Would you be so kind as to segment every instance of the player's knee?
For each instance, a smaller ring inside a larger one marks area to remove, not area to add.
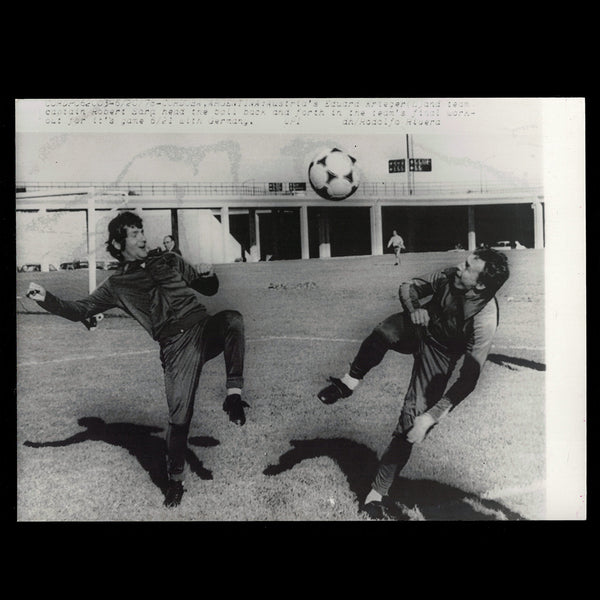
[[[168,436],[181,434],[185,432],[189,425],[188,410],[181,410],[181,407],[177,407],[179,408],[170,411],[168,422]]]
[[[169,424],[170,432],[176,434],[183,434],[187,433],[188,425],[185,421],[175,417],[169,419]]]
[[[384,322],[377,325],[373,330],[371,334],[376,341],[380,344],[382,344],[389,348],[398,341],[398,334],[397,330],[388,323]]]
[[[227,310],[226,313],[226,320],[227,324],[230,329],[234,329],[239,331],[243,331],[244,327],[244,322],[243,315],[239,311],[235,310]]]

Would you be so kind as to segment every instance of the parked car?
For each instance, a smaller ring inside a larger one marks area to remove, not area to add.
[[[520,249],[525,249],[527,248],[517,240],[515,242],[507,241],[499,241],[494,243],[490,245],[491,248],[499,250]]]
[[[73,262],[63,262],[65,263],[60,263],[59,268],[61,270],[73,270],[74,268]]]
[[[34,272],[41,271],[41,265],[38,263],[28,263],[30,264],[25,264],[21,266],[18,270],[21,272]]]
[[[98,260],[100,261],[96,261],[96,267],[97,269],[106,270],[113,270],[119,267],[119,262],[115,260]]]
[[[490,248],[498,250],[510,250],[512,246],[510,241],[498,241],[490,245]]]

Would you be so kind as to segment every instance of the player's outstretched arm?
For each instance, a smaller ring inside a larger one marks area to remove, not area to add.
[[[431,415],[426,412],[415,418],[413,426],[408,432],[406,437],[407,441],[414,444],[417,443],[421,443],[425,438],[430,429],[435,425],[436,421]]]
[[[46,290],[41,285],[31,282],[27,291],[26,296],[34,300],[42,302],[45,301],[46,295]]]
[[[214,275],[214,268],[212,264],[206,263],[202,263],[198,265],[198,270],[200,277],[210,277]]]
[[[219,281],[212,264],[201,263],[203,264],[198,265],[197,272],[199,276],[190,282],[190,287],[202,294],[208,296],[212,296],[218,291],[219,285]]]
[[[45,289],[40,284],[30,283],[29,290],[27,296],[39,303],[41,307],[53,314],[55,314],[71,321],[81,321],[95,315],[106,311],[117,306],[115,299],[105,282],[90,294],[86,297],[80,300],[70,301],[63,300]]]
[[[38,442],[26,441],[22,444],[25,446],[34,448],[51,447],[61,447],[70,445],[90,440],[89,432],[82,432],[74,435],[66,439],[62,440],[53,441],[45,442]]]
[[[176,268],[180,273],[187,285],[199,293],[208,296],[216,294],[219,288],[219,281],[212,264],[202,263],[196,266],[192,265],[176,254],[171,253],[167,253],[170,266]]]

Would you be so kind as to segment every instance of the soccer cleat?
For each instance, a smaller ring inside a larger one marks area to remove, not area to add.
[[[363,506],[362,510],[370,519],[375,520],[388,520],[384,510],[383,502],[374,500],[368,503]]]
[[[169,480],[165,496],[164,506],[171,508],[179,505],[183,496],[184,490],[183,482],[174,480]]]
[[[332,404],[341,398],[347,398],[354,392],[349,388],[339,379],[334,377],[330,377],[329,380],[331,384],[320,391],[316,396],[325,404]]]
[[[249,408],[249,404],[242,400],[240,394],[229,394],[226,398],[223,404],[223,410],[228,414],[230,421],[241,426],[245,424],[246,420],[244,408]]]

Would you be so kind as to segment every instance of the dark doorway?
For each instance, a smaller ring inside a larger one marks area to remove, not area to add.
[[[309,254],[311,258],[319,258],[319,246],[321,242],[329,242],[331,257],[371,255],[370,211],[369,207],[354,207],[324,206],[326,207],[308,208]],[[323,231],[323,223],[319,224],[320,218],[328,224],[327,231]]]
[[[429,207],[382,207],[382,228],[384,251],[394,228],[404,240],[408,252],[444,251],[452,249],[459,243],[464,249],[468,248],[468,208],[464,206],[451,207],[447,206]],[[512,204],[508,205],[474,206],[476,242],[478,246],[482,243],[491,245],[499,241],[519,242],[529,248],[534,246],[533,212],[529,204]]]
[[[475,208],[475,217],[476,239],[477,245],[484,244],[492,245],[499,241],[509,241],[512,245],[517,241],[528,248],[534,248],[534,216],[530,203],[497,206],[479,206]]]
[[[459,243],[466,249],[468,245],[468,215],[466,207],[382,207],[382,213],[383,243],[384,251],[387,251],[387,244],[394,229],[403,238],[407,252],[445,251],[453,248]]]
[[[261,260],[288,260],[301,258],[300,223],[300,213],[298,208],[275,208],[267,212],[259,212],[260,244]]]
[[[240,213],[230,214],[229,219],[230,234],[234,237],[241,247],[240,255],[240,260],[245,261],[246,259],[245,254],[250,252],[249,241],[249,237],[248,212],[244,213]]]

